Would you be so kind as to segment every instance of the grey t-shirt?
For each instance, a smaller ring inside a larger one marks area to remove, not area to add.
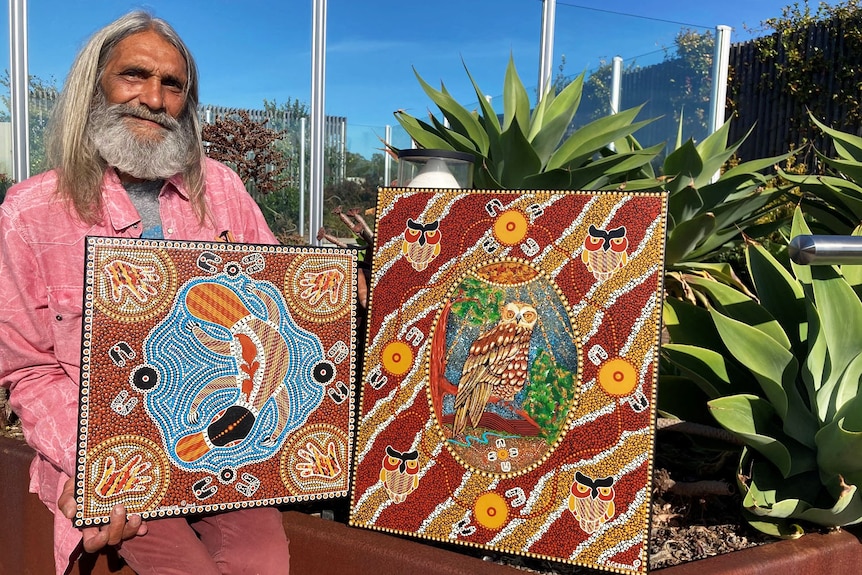
[[[141,224],[143,228],[142,238],[157,239],[164,239],[159,209],[158,196],[164,183],[163,179],[154,181],[135,182],[124,184],[126,190],[141,219]]]

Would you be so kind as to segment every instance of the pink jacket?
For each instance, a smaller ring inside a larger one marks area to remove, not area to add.
[[[83,225],[55,194],[56,178],[54,171],[38,175],[10,188],[0,211],[0,385],[11,390],[10,404],[21,420],[26,441],[38,452],[31,466],[31,489],[55,515],[54,543],[57,574],[65,573],[74,559],[82,535],[56,508],[63,485],[74,472],[78,406],[85,236],[141,237],[140,218],[114,170],[106,170],[102,185],[105,216],[100,225]],[[278,243],[237,175],[223,164],[206,159],[206,195],[211,217],[203,227],[199,225],[179,175],[166,182],[158,196],[165,239],[218,240],[231,236],[231,241],[250,243]]]

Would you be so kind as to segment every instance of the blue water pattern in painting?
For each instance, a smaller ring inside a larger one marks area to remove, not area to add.
[[[205,470],[214,473],[268,459],[278,452],[287,434],[301,426],[321,403],[324,396],[324,386],[314,380],[311,370],[325,359],[322,343],[318,337],[295,324],[278,289],[270,282],[253,280],[244,274],[231,277],[223,273],[212,277],[192,279],[178,290],[173,310],[147,335],[143,344],[144,362],[157,370],[159,383],[145,395],[145,409],[162,435],[168,456],[175,465],[186,470]],[[207,427],[218,413],[239,402],[241,394],[238,385],[229,385],[211,393],[198,405],[196,422],[192,423],[189,417],[194,399],[207,384],[218,378],[241,380],[243,376],[237,361],[232,355],[222,355],[206,347],[193,333],[192,325],[197,324],[203,332],[215,339],[230,343],[233,337],[226,327],[194,317],[185,306],[186,295],[193,286],[203,282],[218,283],[231,289],[254,316],[273,323],[274,319],[267,317],[266,303],[256,291],[266,294],[277,305],[279,315],[277,328],[286,345],[288,366],[282,385],[287,396],[288,413],[279,414],[274,397],[269,397],[261,408],[248,435],[238,444],[211,448],[200,458],[190,462],[178,458],[175,451],[177,440],[196,432],[206,432]],[[277,437],[270,437],[278,427],[280,417],[287,420]]]

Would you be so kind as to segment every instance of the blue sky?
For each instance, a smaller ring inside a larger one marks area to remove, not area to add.
[[[493,97],[500,95],[507,61],[511,53],[525,86],[537,84],[542,0],[329,0],[327,9],[326,114],[348,117],[348,126],[363,126],[378,134],[386,124],[396,125],[392,113],[402,108],[414,115],[422,115],[431,103],[419,87],[412,68],[436,88],[442,80],[453,95],[465,104],[477,101],[461,63],[466,64],[484,92]],[[62,83],[72,59],[87,37],[104,24],[131,9],[143,8],[171,22],[190,46],[201,68],[201,102],[229,107],[260,108],[264,98],[283,102],[292,97],[306,102],[310,100],[312,0],[153,0],[145,3],[122,0],[28,0],[30,73]],[[565,74],[574,74],[594,68],[617,54],[645,65],[662,59],[662,49],[671,45],[681,27],[707,31],[720,24],[732,26],[734,43],[748,39],[764,19],[778,16],[790,0],[724,0],[716,3],[693,0],[646,0],[610,3],[605,0],[557,0],[554,71],[565,54]],[[8,68],[8,39],[0,44],[0,56]],[[8,12],[3,9],[0,22],[6,36]]]

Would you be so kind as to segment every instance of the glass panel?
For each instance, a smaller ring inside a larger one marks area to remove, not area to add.
[[[333,196],[343,196],[342,182],[363,178],[368,192],[357,206],[344,202],[344,208],[373,206],[376,186],[391,182],[397,173],[397,163],[391,162],[387,182],[383,146],[387,125],[391,128],[391,144],[397,148],[411,148],[411,141],[392,114],[401,108],[420,118],[432,104],[415,77],[413,69],[437,89],[442,81],[458,102],[476,102],[476,94],[465,71],[465,65],[494,104],[500,104],[506,65],[511,54],[527,85],[535,85],[541,25],[541,2],[521,2],[514,9],[500,10],[496,0],[438,0],[431,9],[425,4],[388,0],[359,4],[352,0],[329,0],[327,9],[326,140],[326,225],[340,220],[328,213],[337,203]],[[281,188],[270,194],[256,195],[273,227],[286,234],[299,231],[299,221],[309,219],[300,211],[300,151],[299,118],[307,112],[310,98],[312,2],[230,1],[150,0],[145,9],[171,23],[187,43],[196,57],[200,75],[201,115],[211,108],[213,117],[247,109],[254,118],[262,119],[266,102],[280,111],[295,104],[288,120],[271,119],[267,125],[286,134],[279,145],[289,164]],[[54,100],[54,90],[60,89],[77,51],[95,30],[141,4],[132,1],[92,0],[84,11],[78,3],[55,0],[30,0],[28,4],[31,89],[31,174],[44,169],[44,127]],[[0,57],[8,68],[8,12],[0,9]],[[506,31],[488,38],[462,22],[481,22],[483,29]],[[357,26],[357,9],[372,13],[373,27]],[[343,225],[335,235],[350,235]],[[8,144],[0,152],[9,153]]]
[[[613,56],[623,57],[620,110],[644,105],[636,120],[657,119],[637,132],[635,136],[643,146],[666,142],[665,153],[675,145],[680,118],[683,122],[683,140],[691,138],[698,142],[708,135],[709,100],[711,95],[714,31],[707,26],[671,21],[659,14],[654,17],[635,17],[598,9],[557,4],[555,50],[559,63],[557,81],[564,83],[582,70],[587,69],[584,98],[575,121],[578,126],[610,113],[611,77]]]
[[[505,70],[511,53],[522,77],[535,84],[538,63],[542,5],[534,1],[511,3],[502,10],[496,0],[438,0],[432,3],[386,0],[364,3],[374,14],[374,27],[356,26],[356,0],[328,0],[326,112],[347,117],[347,181],[327,187],[323,223],[333,233],[342,237],[351,235],[346,226],[327,213],[340,204],[345,208],[374,208],[377,186],[395,183],[398,171],[397,160],[391,159],[389,177],[385,179],[385,156],[383,141],[387,124],[391,129],[391,145],[398,149],[412,148],[411,140],[393,115],[396,110],[402,110],[419,119],[426,119],[429,108],[439,117],[439,111],[423,90],[416,74],[437,90],[443,83],[454,99],[470,109],[478,107],[477,97],[464,66],[495,105],[501,104]],[[484,30],[500,30],[500,34],[476,33],[477,25]],[[369,215],[366,221],[373,224],[373,216]]]
[[[0,60],[4,72],[0,84],[0,199],[4,196],[12,175],[12,137],[10,107],[10,95],[8,70],[10,62],[9,45],[9,17],[8,2],[6,2],[0,10]]]

